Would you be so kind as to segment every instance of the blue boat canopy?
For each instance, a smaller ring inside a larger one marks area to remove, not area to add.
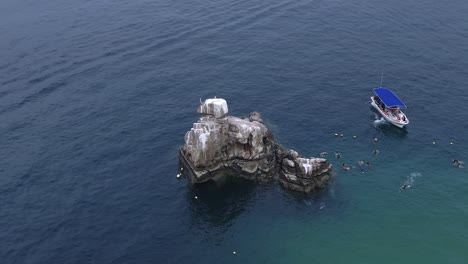
[[[385,105],[387,107],[391,108],[393,107],[406,108],[406,106],[390,89],[381,87],[382,88],[374,88],[374,92],[381,100]]]

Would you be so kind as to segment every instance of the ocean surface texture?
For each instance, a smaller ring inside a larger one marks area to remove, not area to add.
[[[452,165],[453,158],[468,162],[468,2],[464,0],[354,0],[230,0],[75,0],[1,0],[0,9],[0,264],[127,263],[414,263],[437,264],[468,263],[468,168],[457,168]],[[323,192],[308,197],[282,189],[277,182],[259,185],[236,179],[217,184],[191,185],[186,178],[176,179],[179,168],[177,155],[185,133],[200,116],[195,112],[200,100],[215,96],[228,100],[230,115],[244,116],[253,111],[259,111],[279,142],[309,157],[327,151],[337,176]],[[392,88],[408,106],[409,127],[402,131],[384,123],[369,106],[372,88],[379,86],[382,71],[384,86]],[[342,162],[357,168],[360,159],[372,164],[363,174],[358,168],[346,171],[339,169]],[[404,183],[410,183],[412,188],[399,191]],[[336,158],[333,152],[341,152],[342,158]]]

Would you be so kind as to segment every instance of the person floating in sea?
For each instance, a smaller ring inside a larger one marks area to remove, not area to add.
[[[458,168],[464,168],[463,163],[463,162],[456,159],[455,158],[452,162],[453,165]]]
[[[366,162],[366,167],[368,168],[372,167],[371,166],[370,162]]]
[[[400,187],[400,191],[403,190],[408,189],[412,187],[409,183],[405,183]]]
[[[342,156],[340,152],[335,152],[335,157],[337,158],[341,158]]]
[[[373,149],[372,154],[377,155],[381,152],[380,151],[376,149],[377,150],[374,150]]]
[[[347,165],[344,163],[343,164],[342,162],[341,167],[343,170],[347,170],[347,171],[351,170],[351,167]]]
[[[361,173],[365,173],[365,169],[364,160],[363,162],[362,160],[358,162],[359,167],[361,171]]]

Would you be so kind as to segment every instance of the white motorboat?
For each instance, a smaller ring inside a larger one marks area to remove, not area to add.
[[[371,105],[390,123],[400,128],[402,128],[410,123],[405,114],[401,109],[406,109],[406,106],[390,89],[381,87],[379,88],[374,88],[374,94],[371,98]]]

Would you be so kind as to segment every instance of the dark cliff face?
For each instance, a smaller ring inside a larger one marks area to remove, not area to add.
[[[292,150],[287,150],[275,143],[274,137],[268,128],[264,125],[260,114],[256,112],[251,113],[248,118],[242,118],[227,116],[227,104],[225,99],[207,99],[198,109],[202,116],[185,135],[185,145],[180,148],[180,158],[182,165],[186,168],[185,172],[189,175],[193,183],[198,183],[210,180],[216,180],[222,177],[231,177],[236,176],[259,182],[271,181],[278,175],[280,182],[284,187],[298,191],[309,192],[324,186],[330,178],[331,166],[325,159],[317,158],[303,158],[296,152]]]

